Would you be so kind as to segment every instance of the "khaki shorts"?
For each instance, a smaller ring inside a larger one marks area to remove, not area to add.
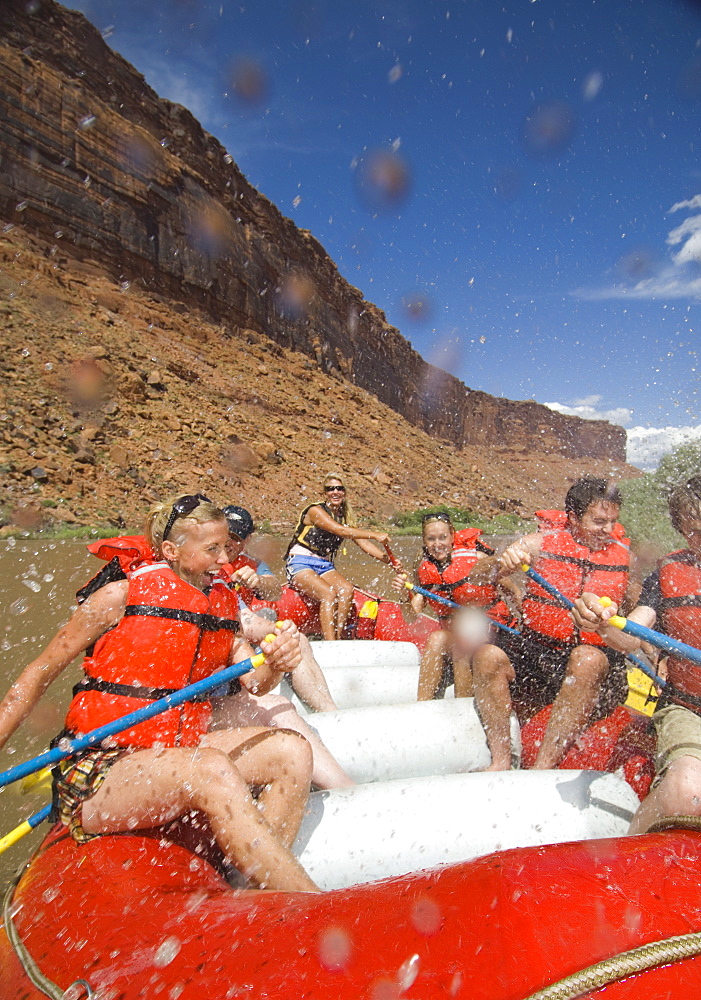
[[[701,761],[701,717],[688,709],[677,705],[670,705],[653,714],[652,718],[657,736],[657,744],[655,758],[656,784],[664,774],[672,762],[684,756],[691,756]]]

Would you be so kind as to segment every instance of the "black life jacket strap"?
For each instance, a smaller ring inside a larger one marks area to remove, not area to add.
[[[675,686],[668,680],[658,700],[657,710],[672,705],[677,705],[688,709],[698,715],[701,715],[701,697],[689,693]]]
[[[74,696],[86,691],[98,691],[103,693],[149,701],[155,701],[176,693],[181,689],[175,689],[144,687],[105,681],[99,678],[85,677],[73,689]],[[242,688],[239,678],[235,678],[225,685],[228,689],[225,694],[234,695]],[[214,692],[208,691],[189,699],[190,703],[207,702],[214,696]],[[221,691],[217,688],[217,696],[221,696]]]
[[[524,596],[523,601],[531,601],[535,603],[548,605],[562,611],[566,611],[567,610],[562,602],[552,597],[546,593],[542,594],[535,594],[527,592]]]
[[[118,558],[116,555],[112,560],[105,565],[82,587],[76,593],[76,598],[79,604],[83,603],[88,597],[109,583],[128,579],[125,572],[122,569]]]
[[[590,573],[594,571],[611,572],[623,572],[628,573],[630,569],[629,564],[622,565],[618,565],[603,563],[597,563],[591,560],[565,554],[555,553],[545,550],[543,550],[538,558],[571,564],[582,568],[586,573]]]
[[[194,625],[203,631],[217,631],[224,630],[237,633],[240,627],[239,622],[234,620],[222,618],[206,613],[191,612],[182,609],[143,605],[127,605],[124,612],[124,617],[139,616],[156,617],[188,623]]]
[[[682,595],[671,597],[662,597],[660,600],[660,609],[663,610],[680,607],[697,607],[701,606],[701,595],[697,594],[692,594],[688,595]]]

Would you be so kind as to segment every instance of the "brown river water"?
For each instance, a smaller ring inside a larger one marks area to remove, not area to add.
[[[0,672],[0,698],[26,664],[39,654],[46,644],[68,618],[74,605],[74,594],[97,570],[101,563],[86,551],[85,542],[10,539],[0,542],[0,589],[2,666]],[[73,686],[80,678],[80,660],[65,671],[44,696],[38,706],[0,754],[0,771],[42,752],[56,733],[60,731]],[[394,599],[395,595],[390,586],[393,575],[390,569],[367,556],[351,543],[337,560],[338,569],[357,585],[378,595]],[[49,796],[48,785],[23,795],[18,782],[0,790],[0,835],[4,835],[45,805]],[[4,887],[14,872],[28,857],[49,827],[45,823],[0,856],[0,887]],[[261,535],[254,543],[255,555],[264,559],[277,574],[281,572],[285,540]],[[420,552],[419,538],[401,538],[391,544],[395,555],[411,568]]]

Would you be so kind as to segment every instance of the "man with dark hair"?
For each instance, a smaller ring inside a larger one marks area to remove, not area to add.
[[[667,682],[653,717],[657,738],[656,759],[656,777],[651,792],[641,805],[630,828],[630,833],[642,833],[666,817],[701,817],[701,667],[677,655],[667,657]],[[701,649],[701,473],[673,489],[668,502],[671,522],[687,542],[688,548],[668,554],[660,561],[656,570],[644,581],[638,607],[628,616],[630,620],[649,628],[653,627],[691,646]],[[640,640],[607,624],[608,618],[618,612],[615,606],[603,608],[598,599],[605,594],[588,592],[575,602],[574,619],[581,629],[596,629],[596,633],[614,648],[629,652],[640,646]]]
[[[622,498],[618,487],[613,483],[602,478],[586,476],[577,480],[567,492],[564,505],[565,513],[573,513],[580,519],[592,504],[598,502],[605,502],[613,504],[619,508],[622,504]]]
[[[510,768],[509,717],[513,706],[522,722],[552,702],[551,716],[533,767],[541,769],[557,767],[570,746],[590,721],[607,714],[626,697],[627,685],[623,654],[609,650],[594,632],[579,633],[565,605],[528,577],[522,604],[522,635],[500,637],[498,646],[484,646],[473,658],[475,697],[492,755],[491,771]],[[471,575],[489,578],[492,583],[530,566],[571,601],[596,588],[620,604],[635,597],[630,592],[630,550],[621,525],[617,521],[622,498],[614,485],[601,478],[585,477],[575,482],[566,495],[565,511],[538,511],[539,530],[512,543],[498,558],[481,560]]]

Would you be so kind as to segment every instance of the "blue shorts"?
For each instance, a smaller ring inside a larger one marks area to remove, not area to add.
[[[293,584],[293,579],[296,574],[303,570],[311,569],[316,575],[321,576],[335,569],[333,563],[321,557],[315,555],[310,552],[309,555],[296,554],[290,557],[286,564],[286,573],[289,584]]]

